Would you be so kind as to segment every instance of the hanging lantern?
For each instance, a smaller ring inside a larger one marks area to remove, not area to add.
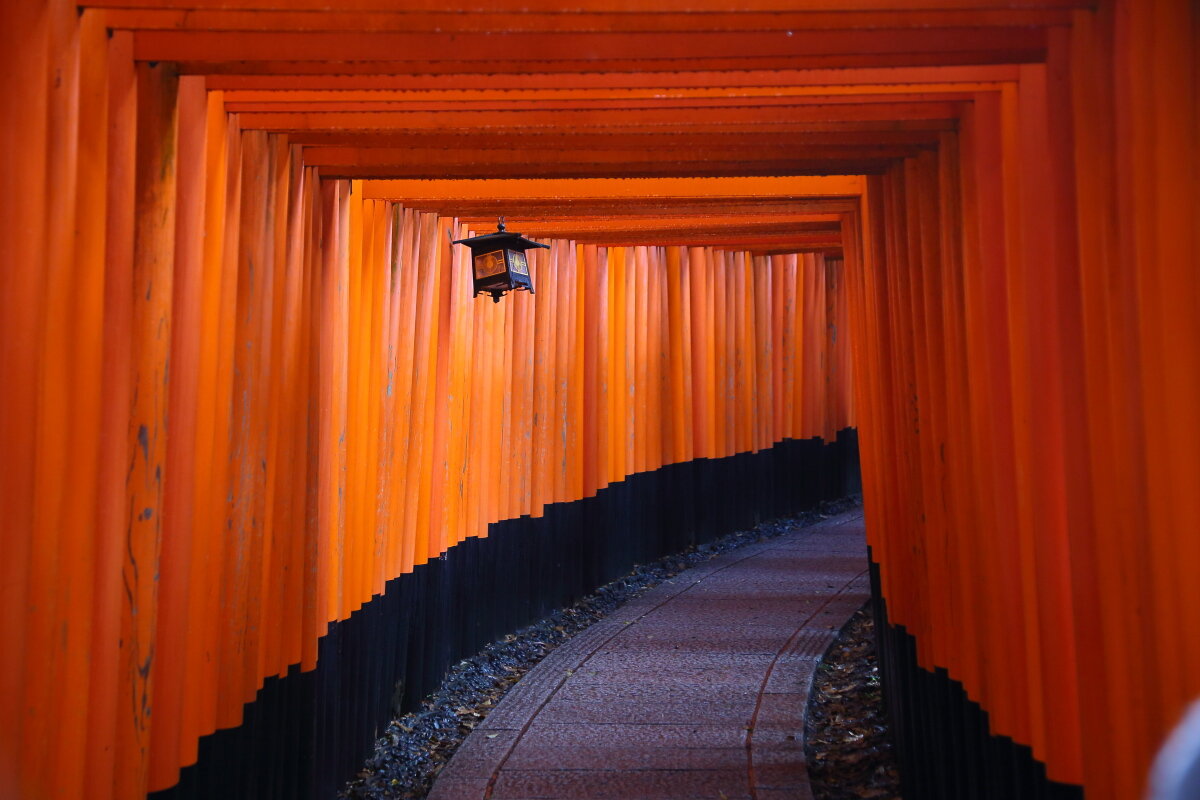
[[[471,248],[475,296],[482,292],[490,293],[495,303],[510,290],[525,289],[534,292],[525,251],[534,248],[549,249],[549,245],[538,243],[523,237],[518,233],[506,232],[504,218],[500,216],[497,232],[480,236],[453,241],[453,244],[464,244]]]

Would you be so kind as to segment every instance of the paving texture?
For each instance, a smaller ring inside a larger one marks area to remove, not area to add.
[[[862,513],[856,510],[808,528],[731,552],[680,574],[624,606],[557,649],[524,677],[466,740],[434,784],[429,800],[612,799],[627,800],[774,800],[811,798],[803,754],[803,717],[812,671],[841,626],[869,596]]]

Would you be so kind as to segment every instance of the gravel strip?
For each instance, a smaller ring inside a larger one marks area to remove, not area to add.
[[[480,653],[453,666],[439,689],[422,701],[420,709],[392,721],[356,779],[350,782],[338,796],[350,800],[405,800],[425,798],[436,776],[459,745],[519,679],[553,649],[632,598],[692,566],[745,545],[777,537],[800,527],[810,526],[860,506],[858,497],[822,504],[819,509],[761,524],[752,530],[733,533],[705,545],[634,568],[628,575],[604,586],[576,603],[485,647]]]
[[[805,751],[813,794],[816,800],[901,800],[900,785],[895,755],[890,740],[875,647],[875,628],[868,604],[848,621],[826,653],[815,674],[806,714]]]

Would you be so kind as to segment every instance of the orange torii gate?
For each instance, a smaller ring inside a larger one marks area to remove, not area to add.
[[[751,492],[796,468],[833,487],[832,453],[795,442],[861,429],[864,501],[889,627],[889,676],[909,711],[898,720],[917,789],[938,797],[973,779],[1020,797],[1047,776],[1056,791],[1117,799],[1138,796],[1150,756],[1187,701],[1200,693],[1200,609],[1191,575],[1200,524],[1200,288],[1197,267],[1197,18],[1186,0],[935,0],[922,5],[884,0],[661,4],[591,0],[446,7],[444,2],[281,0],[51,0],[4,4],[0,337],[1,638],[14,654],[0,665],[0,796],[134,798],[159,790],[195,793],[224,771],[246,797],[322,791],[352,771],[401,674],[412,692],[487,633],[427,609],[431,643],[376,661],[362,656],[423,598],[447,598],[446,566],[523,536],[533,543],[498,560],[515,605],[492,619],[498,630],[614,571],[624,559],[716,531],[642,526],[621,542],[603,525],[571,540],[573,504],[599,497],[610,512],[662,521],[661,494],[694,523],[720,479],[736,490],[711,517],[729,525],[814,499],[816,490]],[[472,304],[466,263],[447,238],[486,229],[503,213],[519,231],[556,242],[533,260],[539,295]],[[578,582],[532,581],[531,563],[569,539]],[[927,710],[931,693],[952,698],[969,731]],[[937,747],[984,741],[939,774]],[[1016,779],[997,765],[1015,756],[1027,769]]]

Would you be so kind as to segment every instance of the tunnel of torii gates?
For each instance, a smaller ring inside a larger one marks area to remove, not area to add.
[[[858,459],[881,615],[884,670],[909,798],[1139,797],[1153,753],[1200,688],[1200,298],[1197,129],[1197,5],[1186,0],[688,0],[529,0],[456,8],[442,0],[32,0],[2,3],[0,438],[0,797],[7,798],[328,798],[354,773],[392,712],[412,708],[454,661],[643,561],[857,489]],[[449,239],[491,231],[500,214],[512,229],[553,246],[529,253],[536,292],[472,298],[467,252]]]

